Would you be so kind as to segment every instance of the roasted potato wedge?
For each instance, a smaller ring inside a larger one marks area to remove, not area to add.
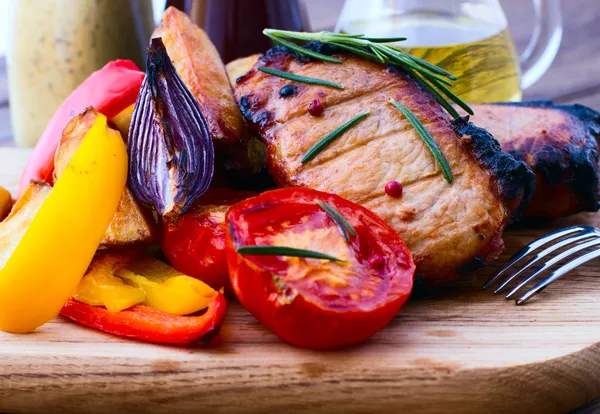
[[[29,184],[12,208],[9,215],[5,219],[0,226],[0,264],[3,265],[10,256],[21,239],[25,232],[46,198],[50,194],[52,187],[48,184],[34,181]]]
[[[231,144],[237,144],[246,134],[246,127],[234,97],[225,69],[218,52],[204,31],[192,22],[188,16],[174,7],[170,7],[164,12],[160,26],[155,29],[152,38],[161,37],[169,56],[179,75],[185,84],[199,102],[202,112],[207,119],[212,136],[215,141],[224,141]]]
[[[0,221],[4,220],[8,215],[9,214],[13,204],[11,195],[8,190],[7,190],[2,187],[0,187]]]
[[[126,188],[114,217],[110,224],[104,237],[101,242],[101,247],[120,247],[133,244],[144,243],[150,243],[154,238],[154,224],[149,212],[144,209],[134,198],[130,191]],[[84,137],[95,121],[98,113],[95,109],[89,108],[81,114],[73,118],[66,127],[55,155],[55,161],[54,180],[56,181],[65,169]]]
[[[262,54],[254,54],[249,56],[237,59],[230,62],[226,65],[226,70],[231,83],[231,84],[235,84],[236,80],[240,77],[244,75],[250,70],[252,69],[254,65],[258,60]]]

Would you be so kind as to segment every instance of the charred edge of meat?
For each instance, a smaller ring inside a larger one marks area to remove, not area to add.
[[[249,94],[241,97],[239,101],[239,105],[241,112],[245,119],[249,121],[253,125],[257,125],[264,129],[271,121],[272,115],[268,110],[260,109],[262,105],[259,95]]]
[[[473,154],[478,161],[489,169],[497,178],[498,192],[500,196],[510,201],[518,203],[512,214],[511,222],[516,222],[529,203],[535,189],[535,175],[529,166],[524,161],[518,161],[510,155],[502,152],[499,142],[487,131],[474,125],[468,121],[470,117],[459,117],[452,121],[455,130],[458,135],[470,137],[468,144]]]
[[[279,97],[284,99],[286,98],[293,97],[297,95],[299,89],[297,85],[286,85],[281,88],[279,92]]]
[[[484,267],[492,261],[496,259],[504,249],[504,242],[502,236],[503,231],[501,229],[491,237],[487,247],[482,253],[460,267],[456,272],[460,275],[470,273]]]
[[[457,272],[459,274],[467,274],[485,267],[486,266],[485,259],[482,257],[477,256],[479,257],[474,257],[471,261],[467,263],[458,269]]]
[[[268,50],[260,59],[265,62],[277,61],[281,55],[292,55],[297,61],[304,62],[309,62],[317,60],[308,56],[303,56],[284,46],[278,45]],[[325,55],[330,56],[335,54],[338,55],[346,55],[350,53],[338,47],[316,41],[312,41],[303,45],[304,48]]]
[[[582,210],[593,212],[598,211],[600,207],[599,180],[600,173],[599,166],[598,141],[600,141],[600,113],[588,107],[579,104],[571,105],[559,105],[547,100],[540,101],[520,102],[519,103],[507,102],[494,103],[494,105],[554,109],[565,113],[572,117],[575,123],[580,122],[586,132],[587,145],[583,147],[568,144],[559,150],[555,146],[549,145],[544,147],[536,153],[534,158],[536,171],[550,187],[565,182],[565,175],[572,177],[566,182],[579,197]],[[524,154],[517,150],[510,153],[518,159],[522,159]]]

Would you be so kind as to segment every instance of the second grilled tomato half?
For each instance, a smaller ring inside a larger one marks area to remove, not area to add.
[[[370,211],[338,196],[304,188],[285,188],[266,192],[235,205],[227,212],[227,258],[232,286],[240,302],[265,326],[285,341],[298,346],[316,349],[330,349],[349,345],[363,341],[386,326],[406,301],[412,288],[415,265],[409,252],[398,234],[381,219]]]
[[[210,188],[204,195],[197,200],[187,213],[181,216],[163,218],[162,229],[160,240],[161,249],[172,266],[179,271],[193,277],[201,280],[217,290],[224,288],[228,295],[231,291],[225,249],[225,214],[230,206],[249,197],[256,195],[254,192],[234,190],[223,188]]]

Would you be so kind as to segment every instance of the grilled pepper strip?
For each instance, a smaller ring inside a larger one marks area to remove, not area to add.
[[[88,132],[63,173],[41,204],[28,225],[23,227],[23,233],[8,232],[3,236],[14,241],[11,253],[5,251],[6,261],[0,264],[0,330],[21,333],[29,332],[56,316],[74,291],[85,273],[116,210],[126,185],[127,173],[127,155],[124,143],[118,132],[107,128],[106,116],[100,115]],[[11,224],[9,218],[3,225]]]
[[[142,304],[167,313],[177,315],[185,315],[194,314],[207,308],[211,300],[219,293],[203,282],[177,271],[165,263],[149,256],[141,256],[137,250],[128,251],[105,251],[97,253],[86,274],[81,281],[73,298],[80,302],[93,306],[103,306],[113,313],[118,312],[138,304]]]
[[[115,274],[127,283],[145,292],[144,304],[158,310],[175,315],[186,315],[198,312],[206,308],[218,292],[200,280],[194,278],[179,272],[165,263],[150,257],[143,257],[117,270]]]
[[[131,105],[135,103],[144,75],[131,60],[117,60],[110,62],[101,69],[89,76],[81,85],[77,87],[54,114],[30,157],[21,177],[19,189],[19,194],[26,188],[31,180],[38,180],[51,182],[54,165],[54,156],[62,135],[62,131],[73,116],[81,112],[86,108],[91,106],[103,114],[110,120],[116,116]]]
[[[83,325],[95,328],[111,334],[157,343],[184,345],[205,345],[218,335],[226,313],[226,298],[219,292],[210,302],[205,313],[199,316],[181,316],[169,314],[143,305],[137,305],[117,313],[113,313],[102,307],[91,306],[72,299],[67,302],[61,310],[60,314]]]

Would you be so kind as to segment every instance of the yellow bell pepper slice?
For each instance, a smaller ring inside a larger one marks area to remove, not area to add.
[[[0,263],[0,330],[18,333],[30,332],[56,316],[65,302],[70,298],[87,269],[116,210],[127,180],[127,153],[123,140],[118,132],[108,128],[105,116],[99,116],[87,134],[65,170],[47,196],[22,234],[6,233],[2,236],[10,238],[12,242],[4,263]]]
[[[103,306],[111,312],[115,313],[145,301],[145,290],[127,284],[120,278],[114,275],[116,270],[132,260],[132,254],[126,253],[113,253],[101,252],[96,255],[86,274],[82,279],[73,298],[79,301],[92,306]]]
[[[167,313],[178,315],[188,315],[206,308],[211,301],[218,293],[202,281],[180,273],[165,263],[150,257],[145,257],[137,260],[116,271],[116,275],[123,279],[128,283],[145,291],[144,304],[148,306]]]

